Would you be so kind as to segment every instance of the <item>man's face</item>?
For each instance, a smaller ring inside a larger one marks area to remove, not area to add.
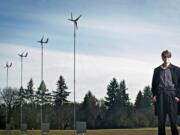
[[[162,59],[164,63],[164,64],[169,65],[170,63],[170,59],[172,58],[165,56],[163,57],[162,58]]]

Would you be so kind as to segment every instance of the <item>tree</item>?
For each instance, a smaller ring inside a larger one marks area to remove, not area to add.
[[[126,119],[130,116],[132,111],[132,107],[129,101],[129,95],[127,93],[127,89],[126,85],[125,80],[122,80],[119,85],[117,81],[114,77],[113,79],[110,83],[107,88],[108,92],[107,93],[108,97],[104,97],[106,98],[105,105],[107,106],[108,110],[105,115],[106,122],[108,126],[108,128],[121,127],[128,127],[128,123],[130,123],[124,120]]]
[[[25,117],[24,122],[25,120],[28,124],[28,127],[34,128],[37,126],[35,125],[39,125],[36,122],[36,117],[37,119],[38,112],[35,105],[36,105],[35,102],[35,98],[34,83],[32,77],[29,82],[27,84],[27,89],[25,89],[26,97],[27,104],[23,107],[25,113],[24,114]]]
[[[136,109],[140,109],[143,108],[144,105],[142,92],[140,91],[139,91],[136,98],[135,103],[135,107]]]
[[[149,127],[156,126],[157,123],[156,118],[154,115],[154,111],[153,109],[151,95],[151,91],[149,86],[146,86],[145,88],[144,86],[143,93],[140,91],[138,92],[135,103],[135,114],[133,115],[135,115],[134,119],[135,117],[135,122],[138,128],[139,127],[147,127],[147,126]]]
[[[26,98],[28,102],[34,105],[35,98],[34,95],[35,97],[34,92],[34,86],[33,88],[34,84],[32,79],[32,77],[28,83],[27,88],[25,94],[26,92]]]
[[[36,92],[37,102],[41,104],[44,104],[52,102],[51,101],[51,94],[47,88],[46,89],[46,85],[44,81],[43,80],[38,88],[38,90]]]
[[[21,86],[18,92],[18,97],[16,101],[16,105],[20,107],[22,103],[22,106],[26,101],[25,102],[26,96],[25,89]]]
[[[106,123],[105,119],[106,121],[105,117],[106,111],[106,107],[105,102],[103,98],[102,98],[97,101],[98,103],[98,111],[99,109],[98,114],[96,120],[95,124],[96,122],[96,128],[102,128],[100,129],[105,128],[106,128]]]
[[[144,109],[148,108],[147,109],[149,108],[149,110],[152,106],[152,102],[151,91],[149,86],[145,86],[147,87],[144,87],[143,92],[143,94],[140,90],[136,98],[135,106],[138,110],[138,108],[141,109],[139,108]]]
[[[43,114],[48,114],[43,116],[45,117],[45,121],[47,121],[48,117],[47,119],[48,116],[47,115],[49,114],[45,111],[48,111],[46,109],[46,105],[50,103],[51,103],[51,94],[47,88],[46,89],[46,85],[44,81],[42,81],[37,91],[36,92],[36,98],[38,99],[35,101],[43,107],[44,105],[45,112],[44,110],[45,113]]]
[[[12,116],[13,112],[12,114],[14,107],[15,109],[18,98],[18,91],[17,89],[13,89],[9,87],[10,88],[4,88],[4,89],[0,91],[0,94],[2,98],[4,103],[5,103],[7,111],[8,117],[6,118],[8,118],[7,120],[9,123]]]
[[[65,103],[68,103],[67,97],[69,96],[70,92],[65,91],[68,89],[68,88],[65,82],[65,78],[64,80],[63,76],[60,76],[58,81],[57,82],[57,87],[56,91],[53,91],[53,95],[54,101],[53,101],[55,106],[55,110],[57,119],[56,119],[58,127],[58,129],[62,128],[60,129],[64,128],[65,122],[65,121],[62,116],[68,115],[63,112],[66,112],[64,108],[64,107],[61,106]],[[60,123],[61,121],[61,125]]]
[[[127,90],[125,80],[123,80],[120,82],[119,89],[117,89],[116,94],[116,104],[118,108],[120,107],[121,108],[128,107],[130,103],[129,102],[129,96],[126,92]]]
[[[120,83],[120,90],[122,91],[122,95],[123,101],[122,99],[123,103],[123,106],[127,107],[129,104],[129,95],[127,93],[128,88],[126,86],[125,80],[122,80]]]
[[[56,91],[53,91],[54,95],[53,94],[54,99],[54,103],[56,106],[60,106],[64,103],[68,102],[67,98],[69,95],[71,93],[66,91],[68,88],[65,82],[65,78],[64,80],[63,76],[60,76],[58,81],[57,82],[57,87]]]
[[[98,111],[98,101],[95,96],[90,92],[92,91],[87,91],[89,92],[85,95],[84,100],[81,107],[81,117],[80,115],[81,120],[86,121],[87,123],[87,127],[90,128],[95,128],[96,120],[97,117],[99,112]]]
[[[143,98],[144,108],[148,108],[152,107],[152,101],[151,90],[149,86],[146,86],[143,91]]]
[[[116,79],[114,77],[110,82],[110,83],[107,87],[107,97],[105,97],[105,101],[106,99],[105,104],[107,106],[108,110],[110,110],[114,108],[116,99],[116,94],[119,88],[119,85]]]

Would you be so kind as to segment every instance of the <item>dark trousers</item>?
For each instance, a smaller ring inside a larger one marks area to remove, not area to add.
[[[164,135],[166,134],[165,130],[165,126],[166,118],[167,114],[168,114],[170,122],[172,135],[179,135],[178,130],[176,125],[177,117],[177,104],[175,100],[175,91],[167,90],[160,90],[157,97],[157,108],[158,124],[158,135]]]

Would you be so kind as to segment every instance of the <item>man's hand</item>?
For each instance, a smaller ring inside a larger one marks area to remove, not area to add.
[[[175,101],[178,102],[180,101],[180,99],[177,97],[175,97]]]
[[[157,97],[155,95],[153,98],[153,102],[156,102],[157,101]]]

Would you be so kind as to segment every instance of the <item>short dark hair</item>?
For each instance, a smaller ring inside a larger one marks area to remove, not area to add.
[[[168,50],[164,50],[161,54],[162,58],[166,57],[171,58],[171,52]]]

